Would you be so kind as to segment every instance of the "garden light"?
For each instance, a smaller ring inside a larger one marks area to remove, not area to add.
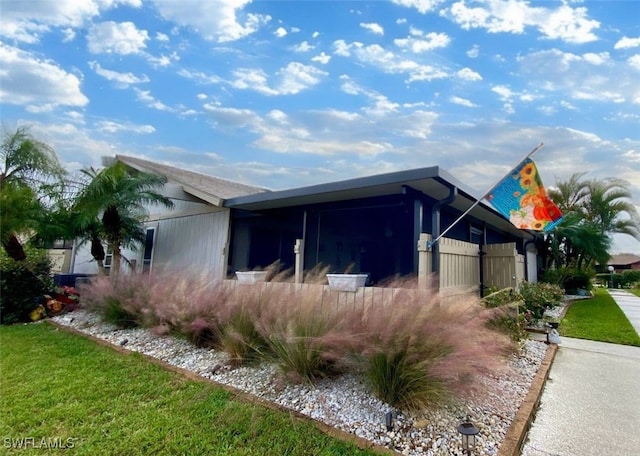
[[[457,429],[461,436],[462,442],[462,447],[468,456],[470,456],[472,451],[476,444],[476,437],[479,431],[473,424],[470,419],[468,415],[465,421],[458,425]]]
[[[614,266],[610,265],[609,267],[608,265],[608,270],[610,273],[610,283],[609,288],[614,288],[614,270],[615,270]]]

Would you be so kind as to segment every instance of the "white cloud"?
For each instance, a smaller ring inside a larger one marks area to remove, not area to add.
[[[403,39],[395,39],[394,42],[398,47],[408,49],[415,53],[420,53],[430,51],[434,49],[446,47],[450,44],[450,39],[448,35],[444,33],[428,33],[424,39],[409,38]]]
[[[610,57],[607,52],[597,53],[585,53],[582,57],[585,61],[593,65],[602,65],[610,61]]]
[[[346,41],[342,40],[336,40],[333,44],[335,50],[335,54],[340,56],[347,57],[351,56],[351,50],[355,48],[359,48],[363,47],[363,44],[359,42],[354,42],[350,44],[346,43]]]
[[[554,9],[545,7],[529,6],[529,2],[518,0],[493,0],[471,8],[466,5],[464,1],[458,1],[451,6],[448,11],[448,16],[464,29],[483,28],[492,33],[510,33],[521,34],[525,32],[526,27],[534,27],[548,39],[557,39],[572,43],[584,43],[598,40],[593,31],[599,28],[600,22],[588,18],[586,8],[582,7],[573,8],[565,3]]]
[[[143,90],[136,88],[134,88],[137,98],[140,101],[148,107],[156,110],[168,112],[175,112],[175,109],[171,108],[160,101],[154,98],[149,90]]]
[[[30,53],[4,44],[0,42],[0,60],[3,64],[0,73],[0,103],[29,106],[32,111],[50,110],[58,106],[84,106],[90,101],[81,91],[81,80],[75,75],[68,73],[53,62],[41,59]]]
[[[111,121],[101,121],[96,123],[96,127],[99,131],[109,133],[128,132],[142,134],[148,134],[152,133],[156,131],[154,127],[150,125],[138,125],[130,123],[123,123]]]
[[[636,54],[628,59],[628,62],[631,67],[637,70],[640,70],[640,54]],[[640,96],[640,94],[637,95]]]
[[[625,37],[621,38],[614,46],[614,49],[625,49],[637,47],[640,47],[640,37],[636,38],[629,38],[625,36]]]
[[[473,81],[479,81],[483,79],[481,75],[478,73],[468,68],[463,68],[456,73],[457,77],[464,80]]]
[[[89,62],[89,67],[99,75],[110,81],[115,82],[119,88],[125,88],[132,84],[137,84],[149,82],[149,78],[145,75],[139,77],[130,72],[124,73],[114,71],[103,68],[99,63],[95,61]]]
[[[520,73],[526,77],[526,83],[538,90],[544,90],[550,93],[557,93],[566,98],[595,101],[599,103],[609,102],[620,103],[635,103],[634,99],[638,93],[638,73],[627,63],[611,59],[608,53],[593,54],[589,53],[581,56],[556,49],[551,49],[532,53],[519,57]]]
[[[285,67],[276,72],[275,76],[277,80],[275,84],[270,85],[268,76],[262,69],[239,69],[234,72],[234,81],[230,84],[236,88],[246,90],[254,90],[265,95],[286,95],[298,93],[319,83],[327,73],[314,67],[297,62],[291,62]]]
[[[170,40],[168,35],[165,34],[160,32],[157,32],[156,35],[156,40],[162,42],[167,42]]]
[[[111,53],[123,55],[139,53],[146,47],[146,42],[149,38],[148,34],[146,30],[138,30],[133,22],[128,22],[118,23],[111,21],[96,24],[90,28],[87,37],[89,51],[94,54],[105,53]]]
[[[477,105],[476,105],[470,101],[470,100],[455,96],[454,96],[450,98],[450,102],[457,105],[468,107],[477,107]]]
[[[420,13],[424,14],[431,11],[435,10],[437,6],[441,4],[445,0],[392,0],[393,3],[400,5],[417,9]]]
[[[360,23],[360,27],[361,27],[375,34],[382,35],[384,35],[384,31],[383,27],[376,23]]]
[[[513,98],[514,94],[511,89],[505,86],[501,85],[499,85],[492,87],[492,91],[496,93],[504,100],[509,100]]]
[[[205,84],[217,84],[223,81],[218,76],[204,73],[205,72],[192,71],[184,69],[180,69],[177,74],[188,79],[196,80],[200,83]]]
[[[70,28],[65,28],[67,29],[62,30],[63,36],[63,42],[65,43],[70,42],[74,40],[76,36],[76,32],[74,30]]]
[[[279,27],[274,33],[275,36],[281,38],[287,35],[287,31],[283,27]]]
[[[307,52],[313,49],[314,49],[315,46],[311,45],[306,41],[302,41],[304,42],[298,44],[298,45],[293,46],[293,48],[294,52],[298,52],[302,53]]]
[[[227,0],[191,1],[186,8],[183,0],[153,0],[156,6],[164,18],[175,22],[179,25],[192,28],[202,35],[205,39],[220,42],[234,41],[245,37],[257,31],[262,26],[270,22],[271,17],[267,15],[252,14],[243,12],[244,7],[252,0]]]
[[[429,65],[396,56],[394,53],[376,44],[368,46],[354,45],[340,44],[340,49],[352,49],[358,60],[363,63],[370,65],[386,73],[395,74],[406,74],[408,83],[419,81],[428,81],[447,78],[448,74],[445,70]]]
[[[480,49],[478,45],[475,45],[465,53],[470,58],[477,58],[479,55],[479,51]]]
[[[331,56],[328,55],[323,52],[320,53],[322,54],[313,57],[312,56],[311,61],[316,62],[318,62],[322,64],[326,64],[331,60]]]
[[[147,54],[145,56],[148,62],[152,65],[158,67],[165,67],[169,66],[173,62],[180,61],[180,56],[175,51],[168,55],[162,54],[158,57]]]
[[[106,141],[96,139],[96,131],[82,127],[82,123],[50,123],[46,124],[35,122],[31,122],[31,132],[36,136],[54,148],[59,158],[67,170],[75,170],[91,166],[100,166],[102,156],[118,153],[128,153],[125,146],[120,147]]]
[[[94,17],[99,15],[103,11],[110,9],[120,4],[125,4],[137,8],[141,6],[141,0],[122,0],[118,1],[106,0],[70,0],[40,1],[36,2],[17,0],[15,1],[2,1],[2,14],[0,14],[0,35],[27,43],[33,43],[38,42],[42,34],[49,32],[53,28],[65,28],[65,36],[67,40],[73,28],[81,27]]]

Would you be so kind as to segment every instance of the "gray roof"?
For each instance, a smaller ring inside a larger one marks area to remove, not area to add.
[[[297,188],[243,196],[226,200],[224,205],[228,207],[253,211],[285,207],[299,206],[402,193],[415,190],[437,200],[445,199],[453,186],[457,189],[457,197],[448,205],[462,212],[468,210],[482,195],[470,189],[447,172],[437,166],[421,168],[375,175],[328,183]],[[517,228],[496,211],[489,203],[481,202],[470,211],[469,215],[490,224],[495,227],[519,237],[530,238],[531,234]]]
[[[180,184],[185,192],[216,206],[222,206],[226,199],[266,192],[266,189],[247,185],[211,176],[166,165],[134,157],[121,155],[116,155],[116,160],[141,171],[158,174],[166,177],[168,181]]]

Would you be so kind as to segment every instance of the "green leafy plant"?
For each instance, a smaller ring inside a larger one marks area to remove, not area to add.
[[[526,328],[526,320],[524,315],[519,312],[519,308],[523,306],[523,297],[512,288],[508,287],[503,289],[493,291],[482,299],[483,304],[488,308],[493,309],[500,309],[489,322],[490,327],[494,328],[510,336],[511,339],[517,342],[525,339],[528,335]]]
[[[410,353],[408,346],[395,351],[380,351],[369,356],[366,363],[365,374],[372,387],[375,396],[396,408],[410,410],[414,409],[419,410],[435,404],[445,402],[449,395],[444,382],[430,374],[430,368],[435,359],[441,356],[445,356],[448,351],[446,347],[440,347],[440,353],[434,352],[431,357],[423,357],[424,354]]]
[[[53,289],[53,282],[50,277],[51,263],[46,251],[32,248],[28,246],[24,248],[26,259],[21,261],[17,261],[9,257],[4,250],[0,248],[0,323],[5,324],[11,324],[29,321],[29,314],[41,303],[44,294]]]
[[[524,302],[522,309],[523,312],[531,312],[535,318],[541,318],[546,308],[549,307],[553,308],[560,304],[564,298],[564,290],[559,286],[542,282],[536,283],[524,282],[520,285],[519,292]]]

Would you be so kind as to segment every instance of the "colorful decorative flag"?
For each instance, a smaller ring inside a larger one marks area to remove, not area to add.
[[[519,165],[508,175],[497,184],[488,194],[486,198],[492,205],[499,212],[515,226],[522,229],[548,232],[562,221],[562,213],[547,195],[534,162],[529,157]]]

